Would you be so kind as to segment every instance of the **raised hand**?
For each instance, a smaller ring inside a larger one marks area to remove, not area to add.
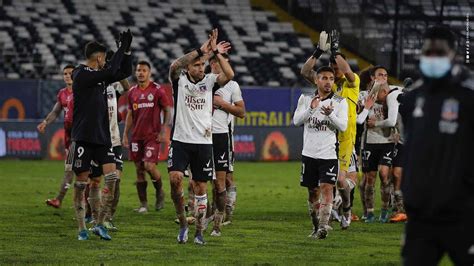
[[[225,41],[222,41],[217,44],[217,51],[222,54],[222,53],[226,53],[231,49],[231,45],[230,43]]]
[[[310,109],[314,109],[318,107],[320,102],[320,98],[318,94],[317,96],[316,96],[312,99],[310,107],[312,108]]]
[[[340,36],[337,30],[332,30],[330,36],[330,48],[332,56],[335,56],[336,54],[339,50],[339,38]]]
[[[127,31],[122,32],[121,37],[121,41],[120,39],[121,44],[124,48],[125,53],[130,51],[131,44],[133,39],[133,36],[129,28]]]
[[[368,110],[371,109],[375,102],[375,95],[368,95],[365,100],[365,103],[364,108]]]
[[[213,29],[210,35],[210,44],[212,51],[216,51],[217,47],[217,43],[218,33],[217,27],[216,29]]]
[[[328,42],[328,34],[324,31],[323,30],[320,34],[320,36],[318,44],[317,43],[316,48],[313,53],[313,57],[318,58],[324,53],[330,50],[330,42]]]

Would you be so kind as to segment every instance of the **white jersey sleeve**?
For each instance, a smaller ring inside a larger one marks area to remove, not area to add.
[[[304,124],[314,112],[316,110],[310,108],[310,105],[313,98],[312,96],[302,94],[299,99],[298,102],[297,108],[295,111],[293,118],[293,122],[296,126],[300,126]]]
[[[382,127],[392,127],[396,126],[399,107],[399,103],[397,99],[398,96],[402,93],[401,89],[397,89],[397,90],[392,92],[388,94],[386,99],[387,103],[388,113],[387,118],[381,121],[376,121],[375,126]]]
[[[218,89],[214,94],[219,96],[223,98],[223,100],[227,102],[232,104],[243,100],[241,92],[240,87],[237,82],[233,81],[229,81],[225,86]],[[212,133],[229,133],[229,127],[228,127],[231,114],[226,112],[222,110],[214,110],[213,117]]]
[[[338,130],[343,132],[347,129],[348,117],[348,105],[346,99],[343,98],[339,103],[337,109],[334,109],[332,113],[328,116],[330,120],[336,128]]]

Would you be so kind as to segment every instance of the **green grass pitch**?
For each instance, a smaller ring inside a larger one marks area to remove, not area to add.
[[[0,168],[0,264],[104,264],[108,265],[123,264],[220,264],[337,265],[397,265],[401,264],[400,245],[404,224],[368,224],[353,222],[349,230],[341,231],[338,224],[332,223],[333,229],[325,240],[316,240],[307,238],[312,226],[308,217],[306,202],[307,191],[299,185],[300,162],[278,163],[237,163],[235,173],[238,190],[237,204],[233,224],[223,228],[222,236],[218,238],[211,237],[208,230],[205,235],[207,246],[197,246],[191,242],[195,227],[190,229],[190,241],[184,245],[177,245],[176,240],[178,226],[174,223],[175,213],[169,194],[169,181],[164,162],[158,166],[163,176],[164,188],[167,195],[165,209],[159,212],[152,211],[141,216],[132,210],[138,206],[135,185],[135,171],[130,161],[125,164],[121,187],[122,193],[115,221],[120,232],[111,233],[112,241],[103,241],[91,234],[90,241],[76,241],[77,230],[72,205],[72,189],[68,193],[61,209],[54,209],[45,205],[44,200],[55,196],[63,174],[63,163],[58,161],[33,161],[1,160]],[[360,202],[357,191],[355,213],[361,216]],[[155,202],[152,184],[148,188],[149,202]],[[379,193],[377,188],[377,208],[379,208]]]

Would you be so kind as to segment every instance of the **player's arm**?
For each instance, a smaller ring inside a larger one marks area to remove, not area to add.
[[[124,91],[128,91],[130,89],[130,85],[127,79],[124,79],[120,80],[120,83]]]
[[[301,95],[298,101],[298,104],[293,117],[293,122],[296,126],[300,126],[304,124],[315,111],[316,108],[319,104],[319,97],[314,97],[310,105],[305,104],[305,96]]]
[[[171,108],[170,106],[166,106],[163,108],[163,112],[164,120],[161,129],[159,137],[159,141],[161,142],[165,142],[166,140],[166,133],[168,130],[170,126],[171,116]]]
[[[120,42],[120,46],[111,58],[109,67],[96,71],[91,70],[87,71],[81,71],[75,76],[74,80],[79,82],[83,84],[87,87],[93,84],[105,81],[108,83],[112,83],[123,79],[127,77],[131,74],[131,55],[130,48],[133,37],[129,29],[127,32],[122,33]],[[122,62],[125,58],[127,65],[122,66]],[[130,66],[128,69],[128,63]]]
[[[216,108],[222,110],[235,116],[241,118],[245,118],[246,110],[245,108],[245,104],[243,100],[236,102],[234,102],[234,104],[229,103],[222,99],[222,97],[218,95],[214,95],[213,104]]]
[[[368,116],[369,112],[369,111],[372,107],[375,101],[375,96],[371,94],[366,96],[364,108],[361,113],[360,112],[357,116],[356,122],[357,120],[357,124],[363,124],[366,120]]]
[[[201,47],[194,50],[184,55],[172,62],[170,66],[169,73],[169,79],[172,84],[174,82],[173,81],[178,79],[180,74],[184,68],[194,60],[199,57],[206,56],[207,59],[210,51],[209,42],[209,38],[207,41],[203,43]]]
[[[57,101],[53,107],[53,108],[43,121],[39,124],[38,123],[37,129],[40,133],[44,133],[44,131],[47,125],[56,120],[59,115],[60,115],[62,108],[61,104]]]
[[[125,126],[122,140],[122,144],[124,147],[128,147],[129,146],[129,142],[128,138],[129,132],[131,128],[133,122],[132,111],[130,110],[128,110],[125,121]]]
[[[349,83],[349,87],[353,88],[356,87],[355,80],[356,82],[356,78],[349,65],[345,59],[339,54],[339,34],[336,30],[332,30],[331,35],[330,42],[331,56],[335,58],[334,59],[338,67],[343,73]]]
[[[322,107],[322,112],[326,115],[327,115],[332,124],[336,127],[337,130],[342,131],[346,131],[348,122],[348,105],[346,99],[343,99],[338,106],[338,109],[335,111],[333,110],[332,101],[329,107]]]
[[[300,72],[300,73],[309,83],[314,85],[314,81],[315,79],[316,73],[313,69],[316,64],[317,60],[323,53],[328,51],[330,47],[330,45],[327,41],[328,39],[328,35],[325,31],[321,31],[319,41],[313,53],[307,60],[304,64]]]
[[[355,74],[354,74],[346,60],[340,55],[339,54],[335,56],[335,60],[338,67],[343,73],[349,83],[350,87],[355,87],[355,84],[354,84],[356,80]]]
[[[399,108],[399,104],[396,97],[393,96],[395,95],[388,95],[387,98],[388,115],[387,118],[381,121],[376,121],[375,124],[376,127],[393,127],[396,125]]]
[[[316,74],[316,73],[313,69],[316,64],[317,61],[316,57],[312,56],[310,56],[304,64],[300,72],[300,73],[306,81],[308,81],[310,84],[315,85],[314,82]]]

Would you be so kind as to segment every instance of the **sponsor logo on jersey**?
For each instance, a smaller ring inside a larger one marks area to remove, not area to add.
[[[148,101],[153,101],[154,97],[153,94],[150,93],[147,97]]]
[[[145,108],[152,108],[154,107],[154,103],[152,102],[150,103],[133,103],[132,107],[134,111],[135,110]]]
[[[317,131],[326,131],[328,130],[328,126],[330,126],[330,121],[328,120],[320,120],[316,117],[313,116],[309,118],[308,128],[313,129],[314,129]]]
[[[206,105],[206,100],[203,98],[193,96],[189,95],[186,95],[185,98],[185,103],[188,108],[192,111],[197,110],[203,110],[205,103]]]

